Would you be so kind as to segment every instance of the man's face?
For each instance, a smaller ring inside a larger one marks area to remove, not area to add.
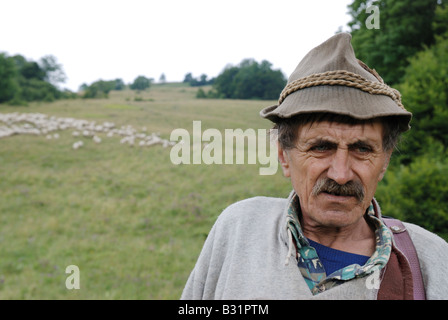
[[[286,151],[279,148],[279,157],[285,177],[290,177],[294,190],[299,196],[303,220],[312,226],[338,228],[353,225],[363,216],[375,193],[378,182],[383,178],[392,152],[385,152],[382,147],[382,124],[376,121],[372,124],[352,125],[323,121],[304,125],[299,128],[295,148]]]

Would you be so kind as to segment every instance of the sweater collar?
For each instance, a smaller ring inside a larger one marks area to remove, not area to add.
[[[320,291],[323,286],[328,288],[333,286],[342,280],[347,280],[368,275],[380,270],[387,264],[391,253],[392,245],[392,235],[390,231],[382,221],[380,208],[376,200],[372,198],[372,203],[366,211],[366,218],[374,226],[376,243],[375,251],[364,266],[354,265],[348,266],[326,277],[318,276],[319,281],[314,281],[313,286],[309,281],[310,289],[316,292]],[[304,235],[300,223],[300,201],[298,196],[293,190],[289,195],[286,210],[286,227],[284,230],[288,233],[289,242],[288,244],[289,250],[286,262],[287,265],[291,256],[298,258],[300,253],[310,249],[315,250],[310,245],[308,240]],[[313,262],[313,266],[320,265],[317,255]],[[310,270],[300,270],[305,275],[310,276]]]

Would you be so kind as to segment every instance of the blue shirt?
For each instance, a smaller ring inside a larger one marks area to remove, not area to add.
[[[351,253],[327,247],[309,239],[308,240],[311,246],[315,249],[318,256],[320,260],[324,267],[327,276],[338,270],[350,265],[355,264],[362,266],[367,262],[370,257],[362,255],[356,254]]]

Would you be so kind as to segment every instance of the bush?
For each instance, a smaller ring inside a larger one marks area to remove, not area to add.
[[[435,157],[423,156],[415,159],[410,165],[397,167],[388,172],[384,180],[378,186],[376,197],[380,204],[383,214],[416,224],[445,238],[448,239],[448,178],[448,162],[444,156]]]
[[[196,98],[201,99],[206,98],[207,96],[205,92],[202,88],[199,88],[196,94]]]
[[[211,89],[209,91],[205,91],[203,88],[199,88],[196,94],[196,98],[201,99],[215,99],[222,98],[215,90]]]
[[[59,98],[60,93],[56,87],[49,83],[36,78],[26,79],[21,78],[19,82],[21,88],[20,92],[21,94],[21,98],[26,101],[41,101],[50,102],[54,101],[58,96]]]

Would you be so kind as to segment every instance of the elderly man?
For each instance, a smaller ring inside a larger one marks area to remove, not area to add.
[[[309,52],[291,75],[277,105],[263,109],[260,115],[274,122],[278,137],[278,156],[284,175],[291,179],[293,190],[288,199],[258,197],[241,201],[230,206],[221,214],[211,231],[183,292],[182,299],[448,299],[448,280],[444,273],[448,265],[448,244],[438,236],[415,225],[382,217],[379,206],[374,197],[378,182],[383,178],[399,134],[409,129],[411,114],[402,106],[399,92],[386,85],[378,74],[356,58],[350,43],[351,35],[343,33],[334,36]]]

